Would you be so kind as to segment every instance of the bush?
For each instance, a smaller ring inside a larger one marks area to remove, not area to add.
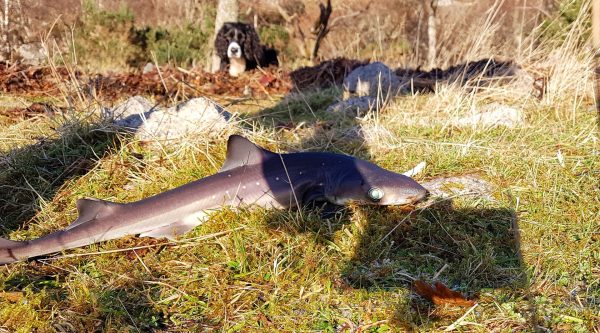
[[[142,67],[146,63],[155,61],[154,56],[159,64],[169,63],[179,66],[189,66],[202,61],[209,55],[212,33],[214,29],[214,15],[212,10],[206,10],[200,24],[186,23],[181,26],[163,27],[136,27],[134,15],[129,8],[123,5],[116,11],[100,10],[93,1],[87,0],[83,4],[83,12],[75,32],[73,45],[78,63],[84,67],[102,71],[109,70],[119,70]]]
[[[157,63],[173,63],[180,66],[186,66],[193,65],[195,61],[205,59],[210,49],[210,40],[211,34],[205,31],[201,27],[191,24],[186,24],[184,27],[170,30],[162,27],[154,27],[132,28],[130,32],[130,43],[136,47],[136,52],[128,58],[127,63],[133,67],[139,67],[148,62],[154,62],[152,54],[155,54]]]

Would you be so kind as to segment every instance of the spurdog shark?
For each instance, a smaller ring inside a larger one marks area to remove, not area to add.
[[[413,203],[422,200],[428,195],[428,191],[411,178],[383,169],[372,163],[346,155],[322,152],[309,152],[278,154],[257,146],[242,136],[232,135],[228,140],[226,158],[224,164],[218,173],[136,202],[123,204],[96,199],[86,198],[77,200],[78,218],[66,228],[37,239],[26,241],[13,241],[0,238],[0,264],[5,264],[29,258],[135,234],[144,237],[162,237],[173,238],[187,232],[205,221],[209,212],[224,206],[236,207],[250,205],[281,209],[302,206],[309,203],[322,201],[337,205],[343,205],[350,202],[375,205],[400,205]]]

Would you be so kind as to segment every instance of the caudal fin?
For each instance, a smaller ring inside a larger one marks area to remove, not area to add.
[[[20,260],[14,256],[12,249],[23,246],[24,242],[13,241],[2,238],[0,238],[0,264],[6,264],[14,262]]]

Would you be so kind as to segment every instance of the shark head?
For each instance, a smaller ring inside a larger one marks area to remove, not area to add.
[[[429,191],[411,178],[382,168],[370,162],[358,159],[354,159],[353,171],[347,169],[341,172],[335,182],[336,186],[332,190],[327,196],[329,201],[341,205],[346,204],[351,202],[363,205],[400,205],[413,204],[423,200],[429,195]]]

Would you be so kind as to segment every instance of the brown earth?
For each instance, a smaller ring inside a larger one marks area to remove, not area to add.
[[[59,96],[65,93],[72,93],[75,86],[80,93],[91,94],[97,99],[111,101],[121,98],[136,95],[149,95],[158,98],[174,98],[179,99],[197,95],[216,95],[239,96],[247,95],[262,96],[270,94],[283,94],[288,92],[291,87],[289,76],[284,72],[276,68],[269,68],[259,71],[248,72],[237,78],[229,76],[226,72],[210,73],[198,68],[187,70],[167,66],[144,73],[137,73],[87,74],[77,71],[73,71],[65,67],[56,68],[0,63],[0,91],[9,94],[17,94],[23,96]]]

